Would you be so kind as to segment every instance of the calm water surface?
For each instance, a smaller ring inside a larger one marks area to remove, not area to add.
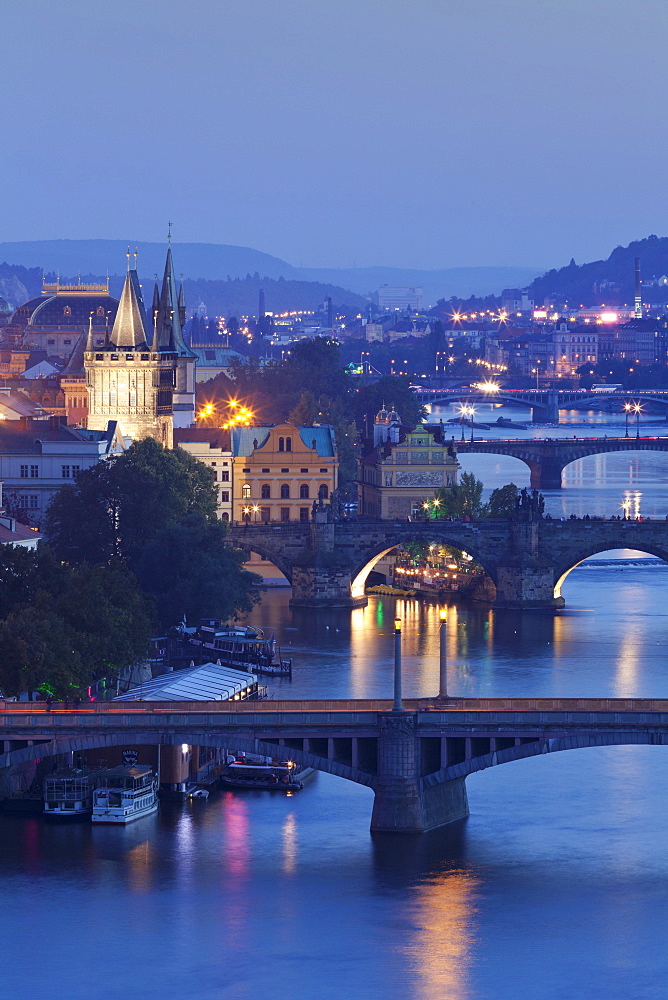
[[[668,974],[668,755],[664,748],[622,747],[548,755],[493,769],[467,779],[471,813],[467,821],[422,837],[370,836],[371,791],[322,774],[296,796],[229,793],[187,806],[163,804],[159,813],[124,830],[43,824],[40,820],[0,818],[0,905],[3,952],[3,995],[15,999],[255,1000],[268,996],[298,1000],[518,1000],[652,1000],[665,997]],[[561,616],[501,613],[479,606],[453,606],[449,619],[450,689],[459,695],[668,696],[668,567],[636,564],[584,566],[572,572],[563,589],[568,608]],[[252,619],[271,628],[296,664],[293,681],[270,684],[277,697],[369,697],[390,694],[393,599],[375,598],[353,613],[290,611],[285,590],[268,594]],[[612,513],[626,491],[639,491],[642,513],[656,517],[668,514],[668,456],[642,453],[579,462],[567,471],[566,490],[550,497],[551,510]],[[437,687],[437,623],[434,607],[400,600],[405,636],[405,688],[408,695],[430,695]],[[477,472],[490,488],[509,479],[526,486],[512,461],[512,474],[489,458]]]

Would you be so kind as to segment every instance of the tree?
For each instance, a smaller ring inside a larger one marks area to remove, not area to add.
[[[5,695],[16,696],[25,691],[47,690],[58,696],[70,690],[72,686],[79,687],[83,680],[81,655],[77,649],[73,631],[54,610],[49,599],[46,595],[34,605],[19,605],[0,625],[0,684]]]
[[[183,618],[210,617],[229,619],[250,611],[260,597],[261,577],[242,568],[246,555],[226,545],[227,527],[222,521],[210,522],[200,516],[192,515],[181,522],[165,526],[144,549],[137,565],[138,580],[143,589],[155,598],[160,626],[165,629],[176,624]]]
[[[298,426],[310,427],[314,425],[318,413],[315,399],[311,391],[306,391],[302,393],[298,403],[290,413],[288,417],[288,421]]]
[[[475,477],[474,473],[462,473],[459,482],[451,487],[442,488],[437,491],[424,512],[431,517],[451,517],[462,518],[467,517],[474,519],[487,515],[487,509],[482,503],[483,483]]]
[[[168,450],[150,437],[133,444],[127,451],[80,473],[75,484],[62,488],[49,505],[45,522],[45,534],[57,558],[72,563],[87,562],[93,564],[107,561],[115,556],[126,559],[131,568],[146,543],[166,526],[190,514],[198,514],[208,520],[216,520],[217,494],[212,470],[182,449]]]
[[[493,490],[488,501],[488,517],[496,519],[510,519],[515,516],[519,490],[513,482],[502,487]]]

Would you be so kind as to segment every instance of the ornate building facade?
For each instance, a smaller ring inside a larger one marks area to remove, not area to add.
[[[376,416],[374,424],[374,447],[358,461],[358,509],[360,514],[388,519],[412,517],[421,513],[423,503],[432,497],[436,490],[453,486],[457,480],[458,464],[454,444],[446,439],[441,428],[418,427],[412,430],[402,429],[397,411],[388,411],[383,408]]]

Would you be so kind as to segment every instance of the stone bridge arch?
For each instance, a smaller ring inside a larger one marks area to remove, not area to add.
[[[563,585],[571,572],[592,556],[618,548],[628,548],[654,556],[668,563],[668,547],[660,541],[654,542],[646,536],[641,539],[625,541],[621,541],[616,545],[612,546],[600,541],[596,542],[592,541],[584,550],[580,550],[576,558],[571,557],[557,561],[554,569],[555,577],[554,594],[555,598],[561,598]]]
[[[290,745],[300,741],[286,740],[281,743],[240,735],[232,730],[223,729],[213,734],[194,731],[186,731],[175,733],[162,733],[156,742],[156,733],[145,733],[129,731],[68,737],[27,747],[0,755],[0,767],[26,763],[66,753],[130,745],[163,746],[176,746],[186,743],[193,746],[219,748],[229,746],[248,753],[285,759],[286,757],[305,767],[310,767],[374,789],[376,781],[375,775],[338,760]]]
[[[351,590],[353,598],[364,596],[366,580],[376,564],[385,556],[398,546],[413,542],[423,543],[428,542],[437,542],[468,553],[485,571],[495,585],[497,565],[483,544],[478,544],[473,536],[464,541],[453,526],[454,522],[434,520],[420,526],[420,530],[388,532],[382,542],[364,546],[353,564],[351,574]]]
[[[250,532],[237,531],[231,540],[231,544],[249,555],[254,553],[274,565],[286,578],[292,586],[293,573],[292,562],[284,556],[272,546],[267,544],[263,538],[258,538]]]

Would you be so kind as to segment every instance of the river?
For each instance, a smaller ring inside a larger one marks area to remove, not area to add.
[[[0,817],[0,901],[4,995],[16,999],[254,1000],[268,995],[296,1000],[651,1000],[665,996],[668,973],[668,752],[658,746],[576,750],[515,762],[467,778],[471,815],[465,822],[419,837],[369,836],[372,792],[332,776],[319,774],[299,795],[224,794],[187,805],[162,804],[159,813],[124,829],[49,825],[39,820]],[[452,605],[447,623],[450,692],[470,696],[668,696],[666,649],[668,567],[648,560],[600,562],[575,569],[563,585],[567,608],[560,615],[496,612],[482,605]],[[286,590],[269,592],[251,619],[272,629],[295,665],[293,680],[270,683],[277,697],[390,696],[394,608],[403,617],[405,694],[428,695],[437,691],[437,614],[431,604],[373,597],[367,608],[348,612],[290,611]],[[643,515],[663,517],[668,513],[668,454],[636,453],[588,458],[566,470],[565,489],[547,496],[552,514],[619,512],[628,492]],[[466,455],[461,462],[493,488],[510,480],[528,486],[528,470],[510,459]],[[568,414],[558,433],[592,433],[587,415]],[[590,415],[599,433],[617,433],[597,415]]]

